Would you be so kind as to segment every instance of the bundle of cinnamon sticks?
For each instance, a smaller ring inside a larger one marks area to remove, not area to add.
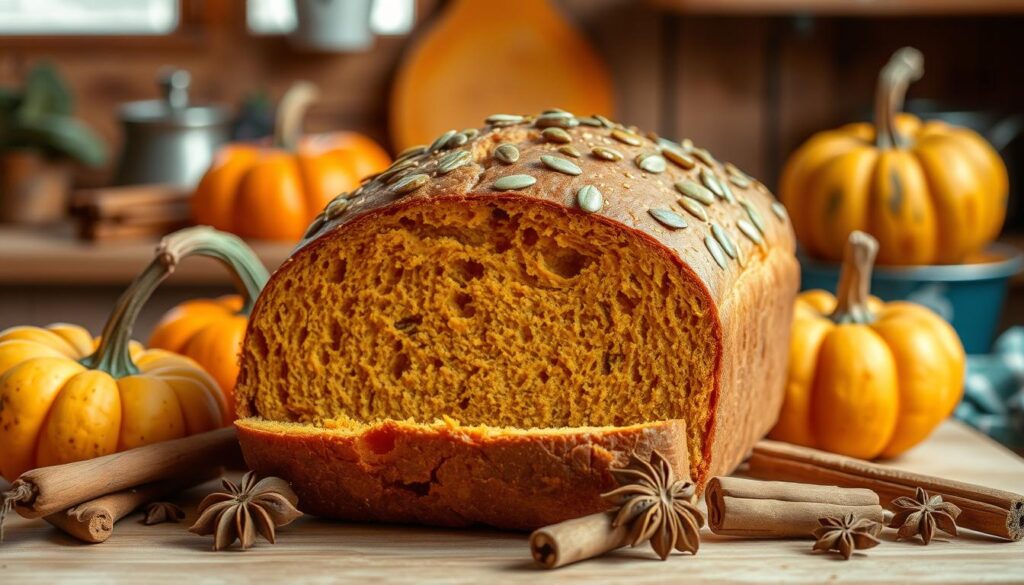
[[[234,427],[229,427],[180,439],[153,444],[93,459],[31,470],[21,475],[2,496],[3,502],[0,508],[0,542],[3,536],[3,521],[11,509],[27,519],[44,518],[70,535],[89,543],[103,542],[110,537],[115,523],[144,504],[171,495],[220,475],[223,465],[241,459]]]

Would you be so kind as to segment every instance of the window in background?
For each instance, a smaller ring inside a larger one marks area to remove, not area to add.
[[[295,8],[295,0],[247,0],[247,26],[252,33],[264,35],[287,34],[295,30],[297,23]],[[413,28],[415,13],[415,0],[372,0],[371,19],[370,25],[373,32],[378,35],[400,35],[408,33]]]
[[[177,28],[179,20],[179,0],[0,0],[0,35],[16,36],[29,35],[163,35],[171,33]]]

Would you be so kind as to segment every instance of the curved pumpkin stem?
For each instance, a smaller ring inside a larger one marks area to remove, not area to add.
[[[896,115],[903,110],[906,93],[910,84],[923,76],[923,54],[913,47],[904,47],[895,52],[880,73],[876,93],[875,111],[876,145],[880,148],[890,148],[901,146],[901,139],[895,128]]]
[[[94,353],[80,361],[85,367],[104,371],[116,378],[139,373],[139,369],[132,360],[129,351],[132,331],[140,311],[156,289],[176,268],[184,258],[195,255],[212,257],[228,265],[245,299],[243,310],[247,315],[269,277],[268,273],[251,249],[239,237],[205,226],[198,226],[180,230],[165,237],[157,247],[156,256],[140,275],[136,277],[119,299],[103,330],[100,343]]]
[[[843,324],[849,323],[866,324],[872,322],[875,317],[868,306],[872,270],[879,246],[877,240],[865,232],[854,231],[849,236],[845,251],[837,292],[837,305],[830,318],[833,322]]]
[[[310,105],[316,101],[319,92],[314,84],[304,81],[300,81],[293,84],[280,100],[275,116],[275,124],[273,140],[275,146],[292,151],[296,149],[301,135],[304,116]]]

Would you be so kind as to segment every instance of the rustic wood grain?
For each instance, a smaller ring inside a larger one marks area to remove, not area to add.
[[[647,547],[620,550],[605,557],[550,572],[536,568],[531,562],[525,534],[348,524],[305,518],[279,531],[277,546],[260,543],[248,552],[208,552],[212,541],[186,532],[199,497],[214,487],[211,483],[187,496],[188,520],[179,525],[142,526],[140,513],[119,522],[110,540],[101,545],[81,545],[45,523],[14,518],[7,530],[7,541],[0,549],[0,583],[126,582],[167,583],[301,582],[320,581],[412,583],[655,583],[905,583],[1024,582],[1023,543],[1003,543],[975,534],[926,546],[893,542],[892,532],[885,533],[882,545],[845,563],[833,556],[811,555],[808,541],[768,541],[734,540],[705,532],[698,556],[676,554],[666,562],[656,561]],[[897,462],[899,466],[923,472],[958,477],[1006,489],[1020,489],[1024,484],[1024,460],[957,423],[943,425],[932,439]]]

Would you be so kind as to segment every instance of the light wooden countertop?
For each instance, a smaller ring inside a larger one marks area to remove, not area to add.
[[[646,544],[554,571],[539,570],[530,559],[525,535],[484,530],[444,530],[432,528],[346,524],[306,517],[279,531],[277,546],[261,541],[250,551],[209,552],[212,540],[193,535],[185,530],[194,518],[198,497],[214,488],[212,483],[188,494],[185,504],[189,515],[185,523],[144,527],[136,514],[118,524],[110,540],[100,545],[82,545],[42,521],[30,522],[15,516],[9,524],[6,543],[0,546],[0,583],[122,582],[127,583],[221,583],[320,582],[457,583],[494,585],[510,583],[716,583],[905,583],[1024,582],[1024,542],[1010,543],[963,531],[960,538],[936,541],[929,546],[893,541],[894,531],[885,531],[882,545],[845,563],[838,556],[810,554],[811,541],[754,541],[714,537],[705,528],[699,555],[674,554],[667,562],[657,561]],[[944,424],[929,441],[896,462],[901,467],[1017,491],[1024,490],[1024,460],[957,422]]]
[[[158,240],[135,240],[94,244],[74,239],[71,228],[62,226],[44,230],[6,226],[0,226],[0,285],[124,285],[131,281],[152,259]],[[184,263],[168,281],[172,284],[205,285],[230,284],[231,280],[226,270],[215,261],[207,258],[195,258]],[[294,244],[264,241],[250,241],[249,243],[268,269],[272,271],[280,265],[293,249]]]

